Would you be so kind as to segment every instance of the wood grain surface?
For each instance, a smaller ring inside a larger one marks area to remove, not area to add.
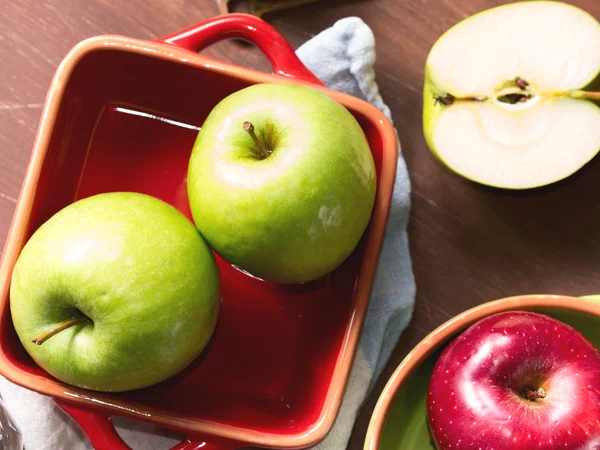
[[[550,187],[522,193],[511,193],[481,187],[456,176],[443,167],[427,150],[421,126],[423,71],[429,49],[442,32],[461,19],[484,9],[508,2],[489,0],[326,0],[265,16],[295,48],[340,18],[353,15],[361,17],[373,30],[377,41],[376,76],[384,99],[391,108],[411,177],[413,206],[410,227],[410,243],[418,291],[414,316],[356,423],[349,449],[361,450],[370,415],[380,392],[389,376],[408,351],[426,334],[452,316],[470,307],[489,300],[522,293],[548,293],[578,295],[600,293],[600,281],[597,265],[600,260],[600,165],[597,158],[568,180]],[[194,22],[216,15],[218,11],[215,0],[62,0],[18,1],[0,0],[0,246],[4,243],[26,167],[49,82],[60,61],[71,47],[83,39],[97,34],[120,34],[143,39],[169,34]],[[214,45],[205,53],[220,59],[268,71],[266,59],[254,48],[228,42]],[[593,0],[570,1],[600,18],[600,2]]]

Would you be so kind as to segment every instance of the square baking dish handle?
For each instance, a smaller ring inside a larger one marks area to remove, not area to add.
[[[262,51],[269,61],[275,75],[323,86],[322,82],[304,66],[289,43],[268,23],[252,15],[238,13],[217,16],[191,26],[181,31],[165,37],[157,39],[154,41],[173,45],[194,52],[198,52],[209,45],[225,39],[241,39],[252,43]],[[110,414],[87,407],[55,399],[55,403],[73,419],[85,433],[96,450],[131,450],[115,430]],[[203,437],[192,436],[185,441],[172,448],[172,450],[234,450],[248,443],[237,443],[210,436],[210,442],[205,441]]]
[[[272,66],[274,74],[323,86],[322,82],[310,71],[302,63],[291,46],[277,30],[263,20],[251,15],[238,13],[234,13],[215,17],[191,26],[179,32],[156,40],[156,42],[162,42],[174,45],[197,53],[204,48],[216,42],[226,39],[241,39],[252,43],[263,52]]]

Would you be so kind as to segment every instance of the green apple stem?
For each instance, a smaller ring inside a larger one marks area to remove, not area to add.
[[[541,387],[537,389],[526,388],[524,392],[524,396],[527,400],[534,401],[538,399],[540,399],[545,398],[547,394],[546,390],[542,387]]]
[[[578,91],[574,91],[570,93],[570,96],[574,98],[578,98],[590,100],[600,101],[600,92],[579,91],[578,89]]]
[[[263,143],[259,140],[254,131],[254,127],[252,123],[248,121],[244,121],[243,126],[244,130],[249,133],[255,144],[265,159],[268,158],[269,154],[270,154],[268,150]]]
[[[64,322],[60,325],[45,332],[36,338],[30,341],[37,345],[41,345],[49,339],[57,334],[62,331],[66,329],[84,322],[89,320],[88,316],[83,315],[76,317]]]

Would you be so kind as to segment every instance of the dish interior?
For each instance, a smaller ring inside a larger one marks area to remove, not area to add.
[[[305,432],[315,425],[326,405],[326,397],[356,304],[354,294],[363,254],[362,242],[352,256],[336,271],[324,278],[305,285],[281,286],[256,280],[238,271],[217,256],[223,288],[220,319],[212,341],[201,357],[179,375],[153,387],[129,393],[102,396],[103,401],[142,411],[147,408],[182,419],[214,422],[261,432],[289,435]],[[189,156],[199,128],[212,108],[227,95],[252,83],[221,71],[189,65],[154,56],[107,48],[87,53],[75,65],[68,79],[45,157],[33,203],[26,238],[55,212],[75,200],[108,191],[134,191],[153,195],[175,206],[191,218],[187,202],[185,179]],[[47,374],[35,365],[20,345],[11,322],[8,304],[5,300],[1,318],[0,349],[24,375],[48,378]],[[354,111],[371,145],[378,172],[381,168],[382,144],[378,128],[367,119]]]
[[[449,344],[450,338],[441,348],[437,349],[420,364],[415,369],[402,384],[391,403],[383,428],[380,439],[379,450],[436,450],[435,446],[431,440],[428,429],[426,413],[426,398],[429,380],[433,371],[434,366],[445,345]],[[600,318],[585,313],[569,310],[554,308],[546,308],[544,309],[529,309],[533,311],[543,313],[561,320],[577,329],[600,350]]]

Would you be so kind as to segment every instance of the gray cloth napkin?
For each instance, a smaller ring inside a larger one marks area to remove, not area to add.
[[[415,287],[406,232],[410,209],[410,184],[404,160],[400,152],[390,213],[366,318],[346,390],[339,413],[329,434],[315,449],[320,450],[342,450],[346,447],[357,415],[364,400],[387,361],[401,333],[406,327],[411,317],[414,305]],[[341,20],[300,47],[297,53],[306,66],[331,89],[347,93],[370,102],[377,107],[391,120],[389,108],[384,104],[375,81],[374,67],[375,57],[375,40],[371,30],[360,18],[350,17]],[[14,385],[0,377],[0,394],[22,435],[26,450],[89,450],[91,446],[79,428],[48,398]],[[119,433],[133,450],[169,449],[181,440],[180,434],[144,423],[117,417],[116,422]]]

